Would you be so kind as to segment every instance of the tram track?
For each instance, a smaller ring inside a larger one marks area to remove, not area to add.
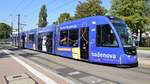
[[[150,67],[144,67],[140,65],[138,67],[126,68],[127,70],[134,71],[147,74],[150,74]],[[28,57],[33,56],[34,53],[32,53],[25,51],[20,51],[19,49],[19,51],[24,53],[29,55],[28,56]],[[44,59],[48,61],[50,61],[50,60],[37,56],[40,58]],[[5,46],[6,47],[2,47],[2,49],[7,49],[5,48],[9,46]],[[36,52],[36,54],[39,54],[41,52]],[[11,46],[10,45],[9,48],[11,51]],[[113,67],[115,66],[111,66],[109,67]],[[123,68],[124,70],[126,69],[124,68]],[[32,50],[31,49],[31,51],[32,51]],[[27,55],[26,54],[26,56],[27,56]],[[25,57],[25,56],[24,55],[24,57]],[[59,57],[59,56],[58,55],[58,57]],[[51,60],[51,62],[52,62],[52,61]],[[100,65],[101,65],[101,64],[100,63]],[[63,66],[64,66],[64,65],[63,64]]]
[[[128,72],[128,70],[141,73],[146,74],[150,74],[150,67],[148,68],[149,67],[144,67],[140,65],[138,67],[126,68],[121,68],[119,69],[127,70]],[[50,62],[52,62],[59,65],[64,66],[66,66],[61,64],[60,64],[56,62],[53,62],[52,60],[44,58],[40,56],[37,56],[38,58],[46,60]],[[21,51],[24,53],[28,53],[29,55],[29,52]],[[110,67],[118,68],[119,67],[109,66]],[[31,56],[33,55],[31,54],[30,52]],[[95,65],[94,63],[93,65]],[[100,63],[99,65],[101,65]],[[103,65],[102,64],[102,66],[103,66]]]
[[[150,74],[150,67],[148,68],[147,68],[140,66],[141,67],[129,68],[128,70],[137,72],[145,74]]]

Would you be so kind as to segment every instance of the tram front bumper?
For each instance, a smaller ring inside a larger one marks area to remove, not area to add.
[[[120,57],[120,64],[134,64],[138,63],[138,59],[136,55],[124,55]]]

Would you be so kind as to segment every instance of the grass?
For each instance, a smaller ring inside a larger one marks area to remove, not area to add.
[[[150,47],[138,47],[137,50],[146,50],[150,51]]]

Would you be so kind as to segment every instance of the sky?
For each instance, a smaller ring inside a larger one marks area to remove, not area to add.
[[[28,30],[32,29],[37,28],[38,18],[40,9],[43,4],[45,4],[47,8],[47,12],[48,16],[47,18],[49,25],[53,22],[56,21],[60,14],[64,12],[68,12],[69,13],[73,16],[75,12],[76,7],[78,3],[78,1],[86,1],[84,0],[1,0],[0,3],[0,22],[4,22],[8,24],[12,24],[10,23],[13,22],[13,25],[14,29],[17,28],[17,15],[20,14],[21,16],[21,24],[25,24],[27,25],[22,25],[20,26],[24,29],[22,30]],[[103,6],[108,10],[109,10],[111,5],[110,0],[102,0],[102,6]]]

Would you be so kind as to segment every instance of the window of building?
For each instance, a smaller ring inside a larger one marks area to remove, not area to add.
[[[67,46],[68,42],[68,30],[62,30],[60,33],[60,46]]]
[[[98,47],[102,46],[103,47],[117,47],[118,45],[117,41],[113,32],[109,24],[106,24],[102,25],[97,25],[96,32],[96,46]]]
[[[69,30],[69,46],[72,47],[78,47],[78,29],[71,29],[73,30]]]

